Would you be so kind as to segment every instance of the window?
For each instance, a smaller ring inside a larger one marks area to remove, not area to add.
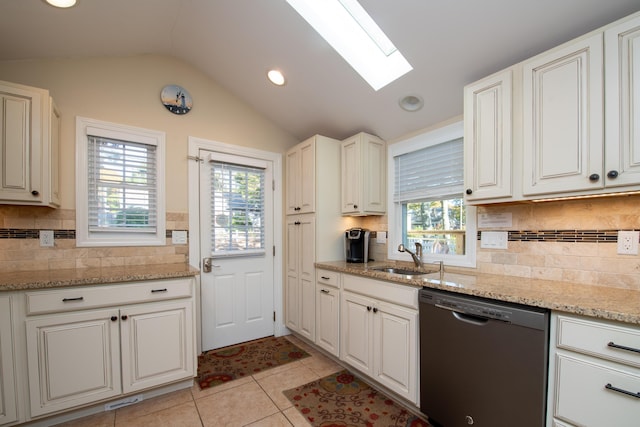
[[[211,160],[212,217],[211,238],[212,257],[262,255],[265,251],[264,237],[265,231],[264,193],[265,173],[265,168],[254,167],[221,162]]]
[[[397,252],[398,244],[403,244],[412,251],[415,251],[415,243],[421,243],[423,250],[423,261],[432,262],[441,260],[450,265],[475,267],[476,228],[475,223],[475,207],[465,206],[463,195],[463,132],[462,123],[456,123],[389,146],[389,177],[393,178],[392,194],[389,198],[389,221],[390,237],[388,249],[388,258],[400,260],[411,260],[408,254]]]
[[[164,133],[77,117],[76,125],[77,137],[76,198],[77,246],[122,246],[165,245],[164,164]]]

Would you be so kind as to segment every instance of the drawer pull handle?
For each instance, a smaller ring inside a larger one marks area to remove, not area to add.
[[[612,341],[607,344],[609,348],[610,347],[623,350],[639,353],[640,353],[640,349],[626,346],[616,344]]]
[[[331,293],[329,291],[325,289],[321,289],[320,292],[327,294]]]
[[[330,278],[326,276],[321,276],[321,279],[325,280],[329,280]]]
[[[640,392],[635,393],[622,389],[613,386],[609,383],[608,382],[605,386],[606,389],[637,398],[640,398]]]
[[[167,288],[162,288],[164,289],[155,289],[151,290],[152,293],[167,292]]]
[[[78,297],[74,298],[63,298],[62,301],[65,302],[82,301],[83,301],[84,298],[82,297]]]

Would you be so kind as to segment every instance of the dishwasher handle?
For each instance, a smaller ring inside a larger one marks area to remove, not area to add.
[[[451,311],[453,316],[458,320],[464,322],[477,326],[482,326],[486,325],[490,320],[487,318],[469,314],[460,312],[453,309],[449,307],[438,304],[435,304],[435,307]]]

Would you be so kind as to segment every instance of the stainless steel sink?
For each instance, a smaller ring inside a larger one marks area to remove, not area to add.
[[[424,271],[419,271],[408,269],[399,268],[391,267],[375,267],[370,269],[370,270],[383,272],[392,274],[396,274],[406,276],[418,276],[428,274],[435,272],[434,270]]]

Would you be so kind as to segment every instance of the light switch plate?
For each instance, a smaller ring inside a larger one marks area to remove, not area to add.
[[[187,244],[187,231],[183,230],[172,230],[172,244]]]
[[[508,231],[481,231],[481,248],[494,249],[508,249]]]

